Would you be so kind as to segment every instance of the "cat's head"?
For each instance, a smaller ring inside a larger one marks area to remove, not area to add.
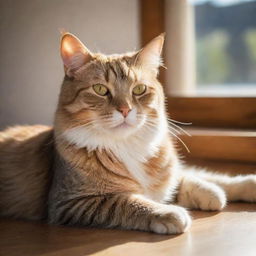
[[[164,114],[164,97],[162,87],[157,79],[159,66],[161,65],[161,55],[164,39],[164,35],[160,35],[147,44],[144,48],[137,52],[120,55],[112,55],[108,56],[101,54],[96,54],[91,52],[83,45],[79,39],[70,33],[63,34],[61,42],[61,54],[64,65],[65,73],[65,78],[62,86],[56,118],[56,126],[60,133],[64,133],[70,141],[79,144],[78,141],[82,141],[82,134],[85,142],[80,145],[86,144],[86,138],[93,137],[97,137],[109,139],[126,139],[143,129],[154,130],[158,124],[160,116]]]

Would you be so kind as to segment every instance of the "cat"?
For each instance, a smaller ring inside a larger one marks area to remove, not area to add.
[[[164,34],[155,38],[139,51],[120,55],[107,55],[91,53],[77,37],[68,32],[62,36],[60,51],[64,66],[65,75],[60,94],[53,127],[41,126],[19,126],[10,128],[0,133],[0,215],[31,220],[48,220],[50,224],[72,225],[128,229],[154,232],[160,234],[177,234],[185,232],[191,225],[191,218],[186,208],[216,211],[223,209],[228,201],[239,201],[256,202],[256,175],[252,175],[231,177],[188,168],[181,164],[173,139],[168,132],[168,124],[163,89],[157,78],[159,67],[162,63],[161,54],[164,41]]]

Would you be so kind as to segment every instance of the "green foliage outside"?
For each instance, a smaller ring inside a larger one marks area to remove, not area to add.
[[[236,42],[230,42],[231,39],[227,31],[222,30],[215,30],[215,31],[202,38],[198,38],[196,43],[197,51],[197,64],[197,81],[199,85],[216,84],[221,84],[236,83],[236,81],[241,81],[242,73],[244,73],[243,67],[245,68],[241,60],[232,58],[228,50],[229,45]],[[245,50],[246,54],[245,58],[247,65],[246,77],[244,83],[256,83],[256,29],[247,30],[241,37],[244,41],[246,49]],[[238,66],[238,71],[231,70],[233,69],[234,65]]]
[[[245,40],[246,44],[248,47],[249,54],[251,65],[250,80],[252,80],[256,81],[256,29],[249,29],[245,34]]]

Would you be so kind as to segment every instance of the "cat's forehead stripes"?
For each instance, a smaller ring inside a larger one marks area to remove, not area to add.
[[[105,69],[104,75],[105,73],[105,79],[107,83],[111,82],[116,81],[117,77],[118,76],[116,71],[113,66],[110,62],[106,62],[105,65],[106,68]]]
[[[117,59],[113,60],[110,60],[105,63],[105,78],[107,82],[119,82],[123,81],[134,82],[135,78],[134,72],[131,72],[131,67],[127,62],[122,59]]]

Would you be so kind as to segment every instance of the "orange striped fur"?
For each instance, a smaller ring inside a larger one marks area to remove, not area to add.
[[[187,211],[174,203],[187,207],[208,210],[221,210],[225,205],[227,200],[235,200],[256,201],[256,193],[239,195],[237,191],[249,186],[251,192],[255,190],[256,186],[255,176],[239,178],[233,178],[209,174],[204,172],[197,174],[194,170],[183,171],[178,156],[168,130],[167,116],[165,110],[163,89],[157,78],[158,69],[161,64],[161,52],[164,39],[163,34],[154,39],[139,52],[109,56],[91,53],[74,35],[67,33],[62,36],[61,53],[64,65],[65,75],[61,90],[53,128],[38,126],[13,127],[0,133],[0,215],[29,219],[42,219],[47,218],[50,223],[58,224],[92,226],[142,230],[165,234],[175,234],[185,232],[191,224],[191,219]]]

